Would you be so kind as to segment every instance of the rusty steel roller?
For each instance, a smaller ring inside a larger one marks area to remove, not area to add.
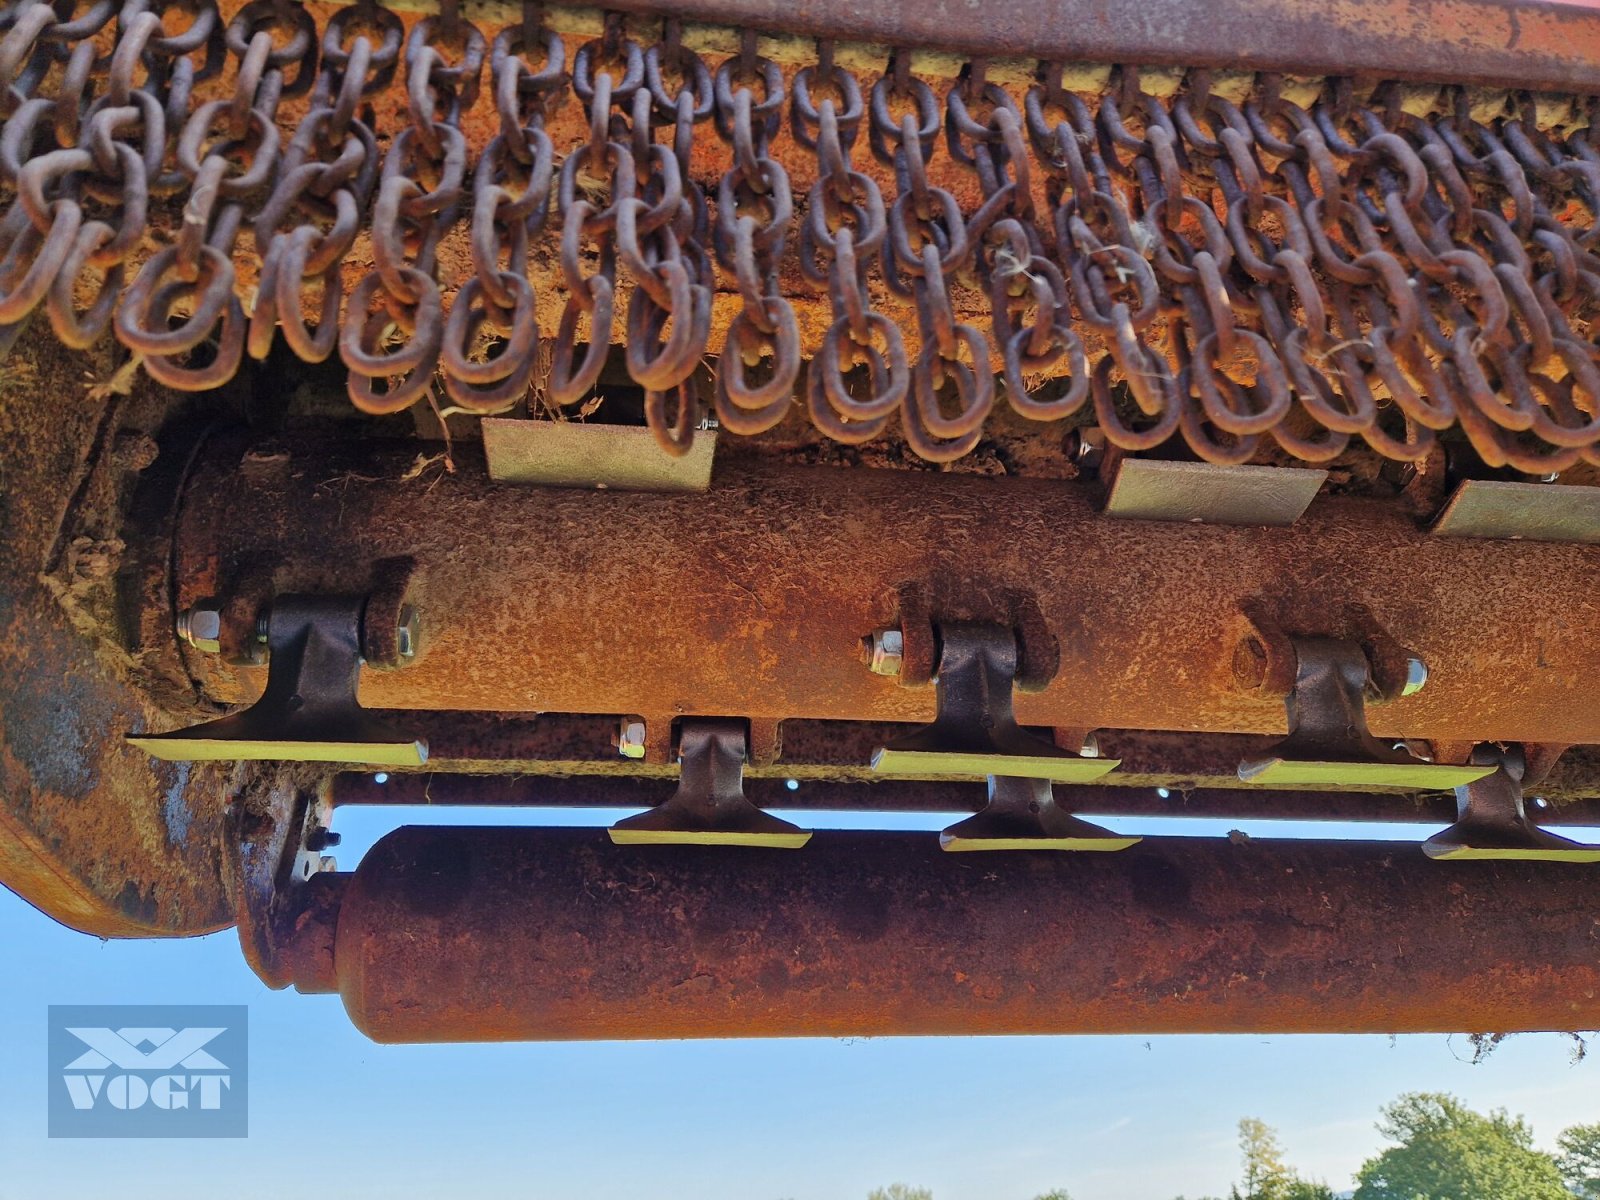
[[[1416,848],[1377,844],[1152,840],[1118,855],[944,855],[929,834],[817,834],[801,853],[612,846],[603,830],[405,827],[384,837],[351,875],[327,877],[343,899],[299,926],[301,991],[339,991],[355,1024],[377,1041],[1082,1033],[1522,1030],[1592,1028],[1600,1018],[1600,959],[1596,939],[1600,875],[1568,866],[1508,862],[1461,867],[1429,861]]]

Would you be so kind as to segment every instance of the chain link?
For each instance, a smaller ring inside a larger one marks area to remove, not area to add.
[[[752,32],[724,62],[707,62],[676,25],[607,18],[603,34],[571,52],[533,0],[490,40],[450,3],[416,21],[362,0],[320,21],[295,0],[178,0],[10,0],[0,13],[0,347],[41,308],[62,343],[87,348],[109,330],[170,388],[213,389],[282,338],[297,357],[320,362],[338,350],[360,410],[396,413],[441,387],[457,410],[502,413],[526,401],[545,339],[533,278],[549,275],[565,300],[550,346],[549,403],[559,409],[589,402],[616,339],[654,435],[668,453],[686,453],[710,406],[726,431],[755,436],[784,422],[800,389],[813,425],[849,445],[898,433],[919,457],[942,463],[972,452],[999,401],[1030,422],[1095,420],[1113,445],[1140,452],[1179,438],[1200,458],[1228,464],[1273,452],[1324,463],[1359,445],[1401,463],[1424,460],[1443,437],[1464,439],[1487,465],[1543,475],[1600,460],[1600,355],[1590,324],[1600,296],[1600,152],[1589,125],[1594,103],[1510,94],[1498,109],[1480,92],[1327,81],[1316,94],[1267,74],[1243,86],[1198,69],[1158,98],[1133,67],[1116,68],[1102,95],[1070,91],[1060,64],[1042,64],[1031,87],[1016,88],[974,60],[940,94],[898,50],[868,84],[820,41],[815,62],[793,72],[764,57]],[[829,312],[805,340],[797,307],[814,288]],[[403,98],[399,128],[378,129],[374,101],[395,91]],[[579,137],[551,132],[570,101],[582,117]]]

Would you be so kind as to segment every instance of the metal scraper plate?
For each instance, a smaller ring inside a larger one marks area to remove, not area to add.
[[[496,481],[559,487],[659,492],[701,492],[709,488],[716,439],[714,430],[698,430],[689,451],[681,457],[670,456],[656,442],[652,433],[644,427],[485,417],[482,422],[484,444],[490,477]]]
[[[1069,755],[1036,757],[955,751],[926,751],[886,748],[875,751],[870,767],[877,774],[929,778],[981,778],[996,774],[1025,778],[1037,778],[1066,783],[1085,783],[1101,778],[1120,766],[1121,759],[1085,758]]]
[[[1446,791],[1492,773],[1493,766],[1441,764],[1427,762],[1401,763],[1293,760],[1271,758],[1241,764],[1238,773],[1242,783],[1285,788],[1336,785],[1417,789]]]
[[[1432,530],[1436,535],[1450,537],[1584,543],[1600,543],[1600,488],[1585,486],[1471,480],[1460,483]]]
[[[126,742],[160,760],[176,762],[232,761],[263,761],[308,762],[375,766],[420,767],[426,763],[428,755],[426,743],[418,741],[383,742],[352,740],[314,740],[290,738],[239,738],[216,736],[187,737],[180,732],[164,735],[127,737]]]
[[[1131,458],[1122,461],[1104,511],[1117,518],[1234,525],[1289,526],[1303,514],[1327,477],[1327,470],[1318,469],[1160,461]]]

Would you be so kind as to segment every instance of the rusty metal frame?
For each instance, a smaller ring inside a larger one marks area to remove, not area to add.
[[[194,425],[157,440],[166,404],[149,396],[115,397],[102,404],[82,401],[81,362],[35,337],[0,369],[0,693],[0,883],[63,924],[100,937],[184,936],[210,932],[232,924],[221,883],[222,796],[238,783],[231,764],[160,764],[122,741],[197,705],[173,651],[169,556],[180,489],[195,442]],[[134,512],[148,537],[134,544],[120,538],[123,515]]]
[[[614,0],[605,7],[647,19],[669,17],[698,24],[751,28],[784,37],[814,37],[892,47],[924,47],[971,55],[1074,62],[1122,63],[1311,75],[1354,74],[1407,80],[1581,91],[1600,90],[1600,12],[1589,2],[1553,3],[1542,0],[1457,0],[1445,9],[1412,0],[1214,0],[1201,5],[1175,0],[1112,0],[1092,5],[1079,0],[914,0],[900,4],[864,5],[847,0]],[[513,23],[519,10],[509,2],[493,2],[466,9],[476,19]],[[437,12],[432,0],[402,0],[393,7]]]
[[[939,0],[873,6],[838,0],[623,0],[614,7],[637,13],[900,46],[933,46],[974,54],[1085,62],[1122,62],[1311,74],[1358,74],[1428,81],[1587,91],[1600,89],[1600,14],[1590,3],[1544,3],[1525,0],[1459,0],[1442,9],[1414,0],[1209,0],[1201,5],[1178,0],[1118,0],[1090,5],[1080,0],[967,0],[959,5]]]
[[[1444,742],[1600,742],[1600,709],[1570,701],[1600,670],[1600,606],[1591,587],[1600,549],[1578,545],[1435,538],[1400,506],[1322,496],[1292,528],[1270,529],[1122,521],[1102,515],[1093,486],[1082,482],[730,464],[713,490],[693,497],[509,488],[491,482],[474,451],[458,449],[456,474],[427,482],[408,476],[414,445],[279,441],[271,461],[251,460],[249,442],[216,445],[200,462],[175,544],[181,604],[248,586],[255,563],[271,562],[279,590],[360,590],[376,560],[409,554],[417,564],[410,596],[426,618],[417,657],[401,672],[364,672],[360,698],[370,708],[641,715],[658,734],[683,715],[924,723],[934,715],[934,691],[873,674],[858,660],[861,636],[905,623],[909,656],[914,622],[1005,621],[1059,668],[1014,702],[1022,725],[1065,731],[1144,729],[1283,734],[1283,688],[1239,675],[1235,651],[1265,628],[1360,642],[1385,662],[1399,646],[1428,664],[1427,687],[1368,710],[1374,735]],[[190,661],[210,697],[229,704],[254,698],[261,670],[195,654]]]

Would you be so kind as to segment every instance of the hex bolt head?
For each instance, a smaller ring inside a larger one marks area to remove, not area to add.
[[[872,673],[887,676],[897,676],[901,672],[903,656],[903,635],[899,629],[878,630],[863,640],[863,657]]]
[[[342,835],[330,830],[318,828],[310,831],[306,838],[306,848],[313,852],[319,852],[337,847],[342,842]]]
[[[197,650],[209,653],[219,653],[221,649],[220,640],[222,620],[221,606],[214,600],[206,599],[179,613],[176,620],[176,633],[179,638]]]
[[[644,721],[638,718],[625,718],[620,725],[618,741],[618,749],[621,756],[633,759],[642,759],[645,753],[645,735],[646,729]]]
[[[1419,657],[1413,655],[1408,657],[1406,667],[1406,678],[1401,692],[1401,696],[1409,696],[1421,691],[1426,684],[1428,677],[1428,669],[1424,660]]]
[[[397,644],[399,656],[403,659],[412,659],[416,655],[419,633],[419,619],[417,611],[413,605],[404,605],[400,611],[397,632]]]

